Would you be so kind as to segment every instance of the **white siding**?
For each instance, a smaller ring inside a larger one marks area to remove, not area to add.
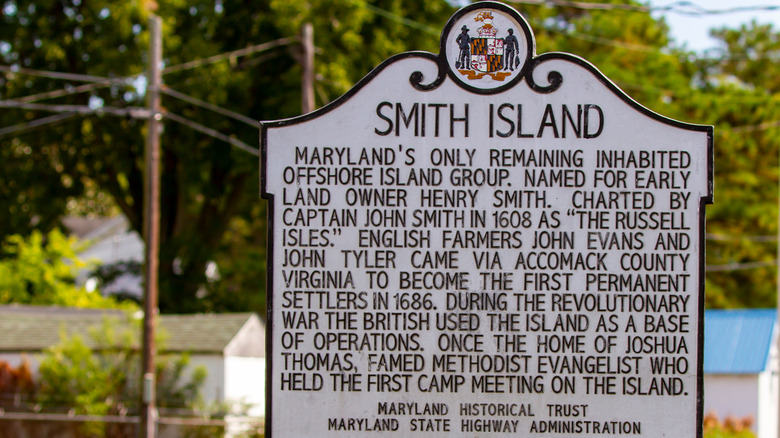
[[[225,360],[226,377],[225,388],[225,397],[232,401],[243,403],[249,408],[246,414],[252,417],[263,417],[265,412],[265,360],[261,358],[237,357],[227,357]]]
[[[207,371],[206,379],[202,388],[202,392],[204,399],[207,404],[217,403],[221,403],[226,400],[225,393],[225,377],[226,371],[223,357],[215,355],[191,355],[190,370],[194,370],[197,366],[204,366]]]
[[[715,413],[720,420],[730,416],[740,418],[751,417],[754,421],[752,429],[756,432],[756,426],[759,398],[759,380],[757,375],[704,375],[704,414]]]
[[[780,397],[780,383],[778,380],[778,363],[777,326],[775,326],[775,331],[772,342],[770,345],[770,352],[767,365],[764,372],[759,375],[759,384],[758,438],[778,438],[778,397]]]

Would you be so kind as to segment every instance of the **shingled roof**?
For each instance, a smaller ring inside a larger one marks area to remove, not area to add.
[[[91,333],[102,328],[105,321],[109,321],[118,335],[134,326],[140,328],[140,316],[116,310],[70,308],[43,306],[0,306],[0,352],[39,352],[61,341],[62,334],[79,336],[92,348],[97,347]],[[159,327],[163,340],[163,352],[181,352],[260,357],[264,356],[264,327],[255,313],[160,315]]]

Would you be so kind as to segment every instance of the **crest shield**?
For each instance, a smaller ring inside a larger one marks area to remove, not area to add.
[[[475,70],[484,73],[495,72],[503,68],[504,47],[504,43],[503,39],[497,38],[473,38],[471,41],[471,67]]]

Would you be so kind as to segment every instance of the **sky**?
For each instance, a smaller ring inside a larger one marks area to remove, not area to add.
[[[673,37],[679,46],[686,45],[688,49],[700,52],[717,47],[717,41],[709,36],[709,29],[724,27],[735,28],[754,19],[763,24],[772,23],[776,30],[780,30],[780,9],[770,11],[757,11],[733,13],[699,15],[695,16],[682,14],[674,12],[667,12],[663,13],[670,28]],[[780,7],[780,0],[689,0],[696,7],[711,10],[721,10],[739,7],[760,6],[773,6]],[[651,6],[656,7],[666,6],[675,3],[684,3],[679,0],[650,0]],[[659,17],[662,13],[654,12],[654,16]],[[692,11],[697,8],[693,7],[685,9]]]

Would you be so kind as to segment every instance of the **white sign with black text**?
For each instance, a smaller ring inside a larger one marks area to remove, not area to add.
[[[460,436],[509,437],[635,435],[645,438],[701,436],[704,205],[712,201],[712,128],[669,120],[635,103],[586,60],[562,53],[536,55],[531,28],[513,8],[487,1],[458,10],[443,30],[440,55],[418,52],[400,54],[382,63],[343,97],[313,113],[293,119],[262,123],[262,195],[269,200],[268,377],[267,437]]]

